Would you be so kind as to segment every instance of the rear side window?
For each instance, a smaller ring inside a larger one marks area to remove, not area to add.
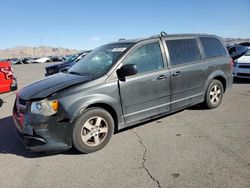
[[[205,52],[206,58],[209,58],[221,56],[226,56],[227,54],[223,46],[219,40],[215,38],[207,37],[201,37],[200,39]]]
[[[179,40],[170,40],[166,41],[166,44],[168,48],[170,59],[171,64],[172,66],[182,64],[200,60],[201,58],[200,52],[197,44],[196,39],[183,39]]]

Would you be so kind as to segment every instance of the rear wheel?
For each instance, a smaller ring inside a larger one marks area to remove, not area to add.
[[[222,83],[218,80],[212,80],[207,89],[204,103],[205,107],[211,109],[215,108],[219,106],[223,98],[223,95],[224,91]]]
[[[112,136],[114,129],[114,121],[111,115],[105,110],[101,108],[91,108],[86,110],[83,114],[76,122],[73,131],[73,141],[74,147],[78,150],[83,153],[90,153],[98,150],[103,148],[109,141]]]

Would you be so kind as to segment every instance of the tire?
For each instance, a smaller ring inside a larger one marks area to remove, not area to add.
[[[94,152],[101,149],[105,146],[107,145],[113,134],[114,130],[114,121],[111,115],[105,110],[101,108],[90,108],[86,110],[85,110],[81,117],[76,121],[72,132],[73,136],[72,138],[74,147],[79,151],[83,153],[89,153]]]
[[[222,83],[218,80],[212,80],[209,85],[207,89],[205,97],[204,106],[209,109],[213,109],[218,107],[220,104],[223,98],[224,89]]]

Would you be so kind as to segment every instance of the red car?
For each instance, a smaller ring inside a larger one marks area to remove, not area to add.
[[[13,74],[13,70],[10,62],[0,62],[0,93],[10,92],[11,91],[15,91],[17,88],[17,83],[16,79]]]

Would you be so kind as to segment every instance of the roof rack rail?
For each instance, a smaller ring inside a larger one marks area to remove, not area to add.
[[[118,39],[118,41],[122,41],[127,40],[125,38],[122,38]]]
[[[167,35],[168,34],[164,31],[160,32],[160,34],[150,36],[150,38],[161,37],[166,37]]]
[[[168,34],[164,31],[163,30],[160,34],[161,37],[166,37],[167,35]]]

